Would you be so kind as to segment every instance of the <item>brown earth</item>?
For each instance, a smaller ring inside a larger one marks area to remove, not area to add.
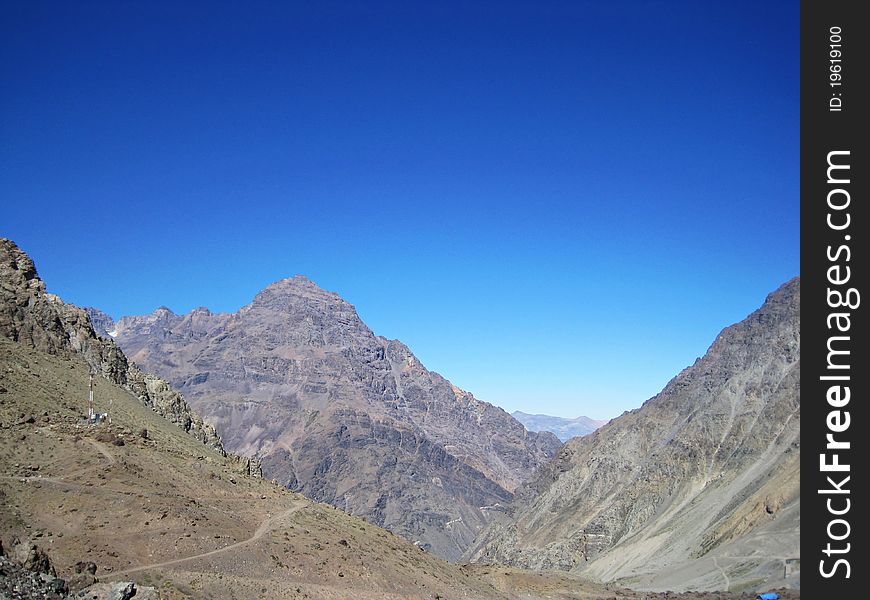
[[[61,577],[72,579],[75,562],[92,561],[98,565],[97,576],[102,581],[131,580],[158,588],[163,598],[213,598],[484,599],[723,598],[747,598],[737,594],[665,596],[606,587],[573,576],[556,573],[533,573],[513,568],[453,565],[378,527],[275,485],[237,472],[237,465],[145,406],[123,388],[102,381],[97,387],[97,409],[110,412],[112,422],[90,427],[79,419],[86,406],[89,367],[77,357],[50,356],[0,337],[0,537],[8,549],[16,541],[37,544],[49,553]]]

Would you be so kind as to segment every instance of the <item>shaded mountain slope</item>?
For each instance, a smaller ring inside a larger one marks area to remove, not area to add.
[[[169,380],[219,432],[229,451],[260,457],[266,475],[308,496],[369,519],[442,556],[455,560],[522,482],[553,455],[560,444],[554,435],[530,433],[510,415],[458,388],[438,374],[427,370],[403,343],[375,336],[358,316],[353,306],[301,276],[272,283],[236,314],[213,314],[203,307],[181,316],[164,307],[147,316],[121,318],[115,325],[115,340],[135,362]]]
[[[618,580],[649,589],[736,589],[784,579],[787,560],[799,558],[800,486],[799,464],[800,448],[800,284],[797,278],[770,295],[762,307],[740,323],[723,330],[704,357],[678,375],[657,396],[586,437],[573,439],[520,492],[511,513],[483,533],[466,556],[471,560],[576,571],[607,581]]]

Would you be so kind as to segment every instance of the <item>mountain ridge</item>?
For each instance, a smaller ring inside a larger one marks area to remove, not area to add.
[[[762,306],[741,322],[724,329],[701,358],[674,377],[659,394],[588,436],[571,440],[519,490],[506,515],[482,532],[464,558],[471,560],[580,572],[603,581],[617,581],[644,589],[719,589],[758,581],[796,583],[783,575],[787,560],[799,559],[800,280],[796,277],[769,295]]]
[[[54,570],[36,543],[48,545],[58,572],[77,590],[95,580],[80,569],[82,556],[98,561],[93,572],[101,582],[135,579],[141,591],[169,598],[260,597],[355,599],[466,597],[509,600],[561,597],[574,600],[651,597],[648,593],[597,585],[571,574],[533,573],[506,566],[455,566],[444,562],[362,520],[321,505],[260,479],[250,468],[176,419],[186,414],[197,417],[167,382],[137,390],[137,370],[111,340],[97,336],[86,312],[47,293],[30,259],[7,240],[0,239],[0,427],[8,433],[0,438],[0,496],[9,510],[0,512],[0,550],[29,553]],[[750,493],[718,508],[713,527],[700,539],[693,558],[714,561],[704,581],[720,578],[719,587],[757,585],[740,578],[746,557],[729,554],[748,531],[758,545],[751,554],[781,560],[768,540],[771,533],[789,537],[798,506],[791,495],[799,486],[799,394],[785,404],[799,371],[799,284],[792,294],[773,293],[784,310],[756,311],[748,329],[739,324],[725,330],[702,359],[700,375],[687,368],[671,381],[677,391],[690,394],[715,376],[728,394],[737,383],[758,397],[743,398],[750,413],[756,400],[773,422],[783,425],[769,448],[727,440],[742,413],[735,412],[713,456],[746,468],[742,475],[717,471],[705,462],[707,485],[749,489]],[[644,414],[644,406],[613,422],[610,432],[573,440],[517,490],[516,499],[493,514],[501,526],[524,509],[518,501],[551,501],[547,487],[581,465],[602,439],[629,457],[636,448],[626,444],[637,430],[624,428],[626,418]],[[112,405],[113,422],[82,428],[80,413],[89,375],[96,371],[108,380],[100,386],[98,403]],[[613,563],[614,553],[592,543],[590,574],[600,578],[625,566]],[[617,562],[637,561],[637,531],[616,541]],[[669,581],[699,581],[698,572],[685,563],[670,566]],[[638,574],[613,578],[640,588],[656,587],[663,582]],[[782,451],[788,460],[772,469],[758,468],[756,458]],[[671,383],[654,402],[679,412],[686,406],[668,393]],[[743,378],[741,368],[767,357],[762,369]],[[390,351],[412,370],[419,369],[397,345]],[[753,345],[770,350],[766,355],[733,352]],[[686,423],[715,423],[690,410]],[[709,593],[709,598],[735,600],[744,593]],[[9,572],[5,561],[0,586],[15,584]],[[731,359],[726,373],[711,362],[724,356]],[[685,520],[679,504],[671,512],[670,522]],[[751,428],[739,428],[744,440],[758,440]],[[799,591],[780,590],[782,599],[799,598]],[[336,441],[350,440],[355,429],[349,426]],[[658,444],[680,458],[694,458],[667,446]],[[427,444],[405,439],[418,453]],[[558,529],[545,532],[559,545]],[[88,591],[107,590],[113,586],[101,583]],[[711,512],[703,502],[693,512]],[[698,597],[667,592],[662,597]],[[788,376],[775,382],[783,367]],[[177,401],[158,407],[167,397]]]
[[[220,438],[214,429],[193,412],[182,396],[165,381],[132,365],[115,342],[97,335],[86,310],[66,303],[56,295],[48,293],[32,259],[11,240],[0,237],[0,335],[50,354],[80,354],[88,364],[93,374],[126,388],[145,405],[183,429],[187,433],[226,456],[226,452]],[[241,469],[258,476],[262,474],[257,459],[231,455]]]
[[[423,366],[405,344],[376,335],[362,322],[354,306],[301,275],[276,281],[257,293],[251,302],[233,314],[196,310],[181,316],[164,310],[141,316],[124,316],[115,323],[114,339],[134,361],[169,380],[218,431],[231,451],[261,459],[265,474],[315,499],[368,518],[445,557],[456,560],[490,517],[491,507],[501,507],[534,469],[553,456],[560,443],[552,434],[530,432],[500,408],[479,400]]]

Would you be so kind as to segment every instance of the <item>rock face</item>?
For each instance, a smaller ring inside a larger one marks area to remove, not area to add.
[[[215,425],[230,451],[261,458],[265,475],[311,497],[364,517],[446,558],[457,559],[494,512],[513,497],[513,491],[561,446],[553,435],[531,433],[508,414],[458,388],[439,375],[427,370],[403,343],[378,337],[360,320],[353,306],[301,276],[269,285],[236,314],[213,314],[203,307],[181,316],[164,307],[147,316],[121,318],[116,325],[115,339],[132,359],[180,389],[198,412]]]
[[[139,400],[207,445],[224,452],[221,442],[214,429],[193,413],[181,395],[158,377],[142,372],[130,362],[115,342],[98,336],[85,310],[63,302],[60,298],[46,292],[45,284],[39,277],[33,261],[10,240],[0,237],[0,335],[49,354],[75,353],[81,355],[95,373],[130,390]]]
[[[44,568],[40,567],[35,568],[32,564],[22,564],[0,553],[0,598],[19,598],[53,600],[59,600],[67,597],[66,581],[56,578],[53,567]]]
[[[564,442],[574,437],[588,435],[604,425],[607,424],[608,420],[597,420],[582,416],[575,418],[565,418],[539,414],[530,414],[515,410],[511,415],[520,422],[530,431],[538,432],[545,431],[551,432]]]
[[[678,375],[656,396],[586,437],[573,439],[522,488],[508,515],[490,525],[465,556],[468,560],[577,571],[605,581],[616,581],[643,589],[739,589],[739,585],[780,582],[799,557],[800,359],[800,282],[796,278],[769,296],[762,307],[740,323],[723,330],[704,357]]]
[[[88,314],[92,325],[95,331],[100,337],[111,338],[115,327],[114,320],[107,314],[93,307],[84,307],[84,311]]]
[[[86,582],[86,586],[69,586],[66,580],[58,578],[47,554],[34,545],[26,554],[25,562],[12,560],[0,553],[0,598],[6,599],[49,600],[60,600],[70,598],[78,598],[84,600],[129,600],[134,597],[143,600],[159,600],[160,594],[156,588],[137,585],[133,582],[97,583],[93,571],[78,571],[71,581]]]

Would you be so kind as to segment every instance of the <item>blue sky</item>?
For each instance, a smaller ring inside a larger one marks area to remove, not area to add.
[[[271,281],[300,273],[351,301],[375,333],[405,341],[425,364],[481,398],[512,410],[604,418],[638,406],[704,352],[719,331],[758,307],[767,293],[799,273],[798,2],[607,2],[342,3],[197,3],[3,2],[0,12],[0,235],[12,238],[33,257],[50,290],[75,304],[99,306],[114,316],[150,312],[162,304],[182,313],[202,304],[219,311],[236,311]]]

